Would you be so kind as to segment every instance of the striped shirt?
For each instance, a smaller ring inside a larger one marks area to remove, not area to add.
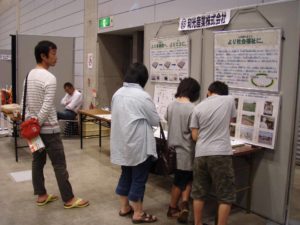
[[[35,117],[37,118],[41,126],[41,133],[44,134],[59,133],[60,131],[57,119],[57,114],[54,102],[56,90],[56,77],[46,69],[36,68],[31,70],[28,76],[27,86],[26,109],[26,118]],[[23,102],[20,104],[23,106]],[[23,96],[21,100],[23,101]],[[25,86],[25,80],[24,83]]]

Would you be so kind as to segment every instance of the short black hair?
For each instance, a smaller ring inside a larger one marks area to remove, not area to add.
[[[228,86],[224,82],[218,81],[213,81],[215,82],[211,83],[208,89],[208,91],[210,91],[212,93],[220,95],[228,95],[229,93]]]
[[[144,88],[148,80],[149,74],[148,76],[148,71],[144,64],[140,63],[137,62],[130,65],[126,73],[124,78],[124,82],[130,83],[134,83],[138,84],[142,87]]]
[[[73,83],[67,82],[64,84],[64,90],[66,87],[73,88],[74,88],[72,84]]]
[[[37,63],[41,63],[42,61],[41,54],[43,54],[47,56],[48,58],[49,52],[52,49],[57,49],[57,47],[54,43],[50,41],[44,40],[45,41],[41,41],[36,45],[35,50],[35,55],[36,61]]]
[[[192,103],[198,100],[200,93],[200,86],[198,82],[194,79],[192,78],[184,78],[180,83],[177,89],[177,93],[175,95],[176,98],[181,97],[188,97]]]

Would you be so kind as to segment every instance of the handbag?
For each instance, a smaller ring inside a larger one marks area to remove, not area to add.
[[[165,137],[165,136],[161,123],[159,123],[160,129],[160,138],[155,138],[156,140],[156,149],[158,157],[151,170],[151,172],[155,174],[160,175],[166,176],[171,174],[175,171],[177,163],[176,162],[176,152],[174,147],[168,147],[167,141]]]
[[[40,126],[37,118],[32,118],[25,120],[26,102],[27,88],[28,74],[26,77],[24,90],[23,101],[22,121],[22,122],[20,126],[20,133],[21,137],[22,137],[29,140],[38,136],[40,132]]]

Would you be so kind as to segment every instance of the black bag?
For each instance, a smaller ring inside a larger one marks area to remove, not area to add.
[[[174,147],[168,147],[167,141],[164,134],[161,123],[159,123],[160,127],[160,138],[155,138],[156,140],[156,149],[158,157],[157,161],[154,164],[151,170],[151,172],[155,174],[160,175],[166,176],[171,174],[175,172],[176,166],[176,152]]]

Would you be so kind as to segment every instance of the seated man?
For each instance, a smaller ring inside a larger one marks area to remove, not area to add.
[[[71,83],[68,82],[64,84],[64,89],[66,93],[66,94],[62,100],[61,99],[61,104],[64,105],[65,109],[63,112],[57,112],[58,121],[59,120],[75,120],[77,115],[78,110],[80,109],[83,103],[83,98],[81,93],[77,90],[75,90],[75,89]]]

